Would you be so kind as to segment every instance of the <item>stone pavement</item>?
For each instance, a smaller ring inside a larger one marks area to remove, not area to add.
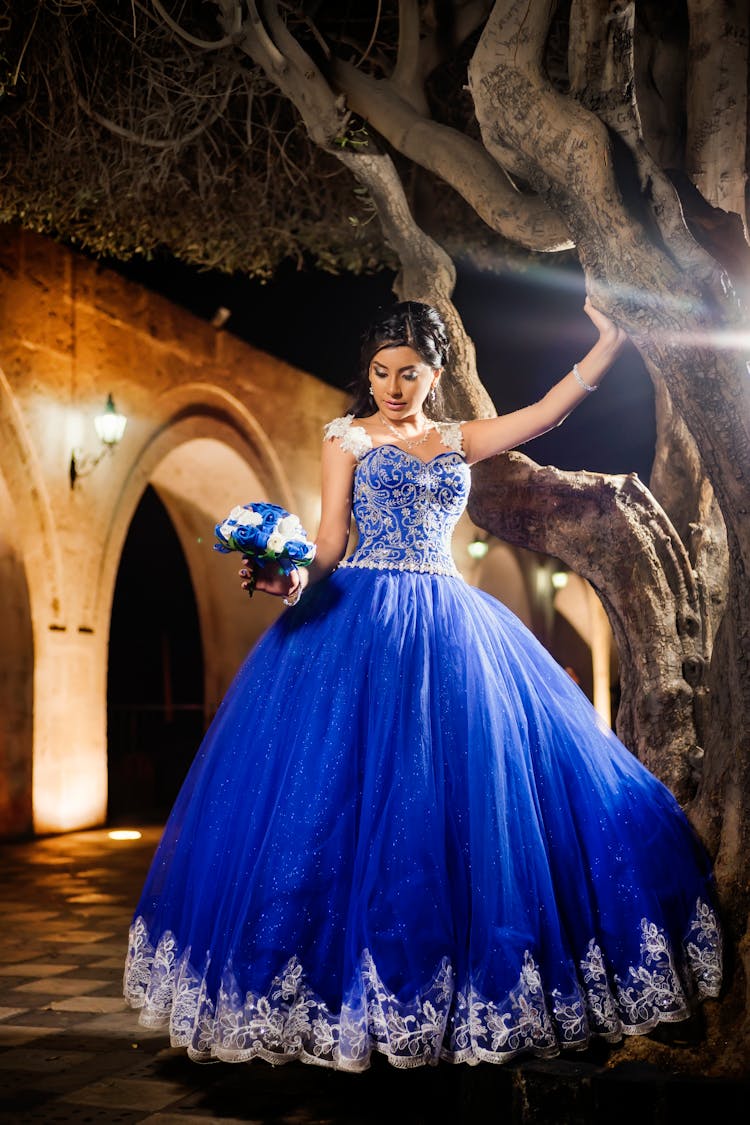
[[[399,1072],[378,1057],[363,1075],[341,1074],[297,1063],[275,1068],[261,1062],[200,1066],[189,1062],[183,1050],[170,1048],[163,1032],[143,1030],[120,996],[127,927],[159,832],[148,828],[139,842],[113,842],[103,830],[0,846],[0,882],[3,926],[0,935],[0,1122],[54,1125],[177,1125],[242,1122],[260,1125],[491,1125],[686,1125],[711,1121],[725,1125],[748,1121],[749,1087],[726,1082],[678,1077],[635,1062],[603,1067],[610,1049],[603,1047],[569,1058],[497,1066],[423,1068]]]

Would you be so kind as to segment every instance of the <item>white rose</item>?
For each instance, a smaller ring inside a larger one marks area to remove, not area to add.
[[[305,537],[298,517],[294,515],[288,515],[280,520],[276,529],[279,534],[283,536],[285,540],[294,539],[304,539]]]
[[[242,507],[233,509],[229,517],[234,519],[237,525],[244,526],[259,526],[262,522],[262,518],[260,514]]]
[[[276,554],[281,554],[285,546],[285,538],[276,530],[269,536],[266,549]]]

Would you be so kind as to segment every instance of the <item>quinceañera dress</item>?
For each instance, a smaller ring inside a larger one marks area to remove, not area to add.
[[[374,446],[349,415],[327,425],[326,436],[357,456],[353,507],[360,538],[357,550],[269,629],[243,663],[204,741],[164,831],[132,924],[124,992],[147,1026],[169,1025],[171,1040],[197,1060],[301,1060],[351,1070],[365,1069],[375,1049],[400,1068],[435,1062],[502,1062],[521,1052],[552,1056],[562,1047],[583,1047],[593,1034],[612,1040],[686,1017],[692,998],[719,992],[721,947],[708,861],[675,800],[605,726],[580,690],[508,608],[462,581],[450,554],[450,535],[466,503],[470,480],[457,423],[440,425],[444,451],[426,462],[394,445]]]

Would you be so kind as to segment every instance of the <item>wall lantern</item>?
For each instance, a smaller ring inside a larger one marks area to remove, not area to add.
[[[75,487],[76,481],[79,477],[89,475],[107,454],[111,454],[115,447],[122,439],[127,423],[127,417],[117,412],[111,393],[109,393],[104,412],[96,416],[94,420],[94,427],[103,446],[97,455],[86,455],[74,449],[71,453],[69,473],[71,490]]]

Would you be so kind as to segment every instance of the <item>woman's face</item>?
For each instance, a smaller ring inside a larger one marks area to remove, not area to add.
[[[389,420],[412,419],[421,413],[425,400],[440,376],[440,369],[431,368],[413,348],[407,345],[383,347],[374,355],[369,368],[369,379],[376,408]]]

